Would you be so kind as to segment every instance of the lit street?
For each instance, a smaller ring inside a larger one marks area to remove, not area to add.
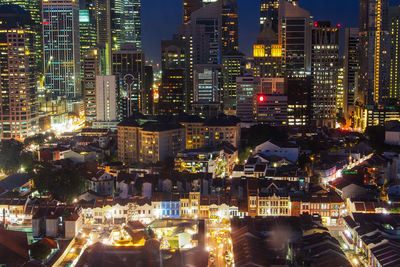
[[[232,242],[230,238],[230,228],[229,223],[224,224],[222,223],[211,223],[212,220],[208,220],[207,229],[207,248],[210,253],[209,260],[209,266],[221,267],[226,266],[233,266]]]

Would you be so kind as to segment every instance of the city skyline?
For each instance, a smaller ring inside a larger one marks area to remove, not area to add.
[[[182,0],[148,0],[142,2],[142,9],[143,15],[142,19],[143,35],[143,48],[146,54],[146,60],[155,60],[156,64],[161,62],[161,55],[160,51],[161,45],[161,40],[169,40],[177,30],[178,25],[182,23]],[[299,3],[301,7],[309,11],[314,20],[331,21],[333,25],[339,24],[343,27],[358,27],[359,0],[353,0],[324,1],[314,0],[300,0]],[[259,33],[259,16],[260,0],[237,0],[239,11],[239,50],[247,56],[252,56],[252,46],[256,39]],[[394,1],[392,0],[391,4],[400,2],[399,0]],[[150,13],[155,15],[150,17]]]
[[[16,0],[3,0],[0,6],[0,266],[127,267],[177,267],[294,266],[355,267],[400,266],[400,4],[399,0]]]

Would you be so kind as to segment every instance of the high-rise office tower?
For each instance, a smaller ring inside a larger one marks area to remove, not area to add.
[[[224,111],[228,114],[235,115],[236,109],[236,78],[243,75],[243,67],[244,55],[238,52],[230,55],[224,55],[222,58],[222,65],[223,85],[223,89],[221,99],[222,97]]]
[[[191,14],[202,6],[201,0],[184,0],[183,3],[183,24],[189,24],[191,19]]]
[[[303,75],[311,72],[311,22],[310,13],[302,8],[295,2],[281,1],[279,7],[279,25],[278,29],[279,37],[279,41],[282,46],[283,69],[288,75],[295,74]]]
[[[287,79],[288,110],[288,125],[295,126],[310,126],[312,122],[313,115],[312,110],[312,100],[313,84],[313,80],[311,75],[290,75]]]
[[[338,25],[332,27],[330,21],[316,21],[312,30],[312,74],[314,79],[313,92],[313,107],[314,117],[318,126],[326,126],[331,128],[335,126],[336,112],[336,98],[338,82],[339,56],[339,38],[340,34]]]
[[[238,9],[237,4],[235,0],[222,0],[221,17],[221,30],[222,54],[224,55],[234,53],[238,51],[239,45],[239,36],[238,13]]]
[[[392,103],[400,100],[400,6],[390,6],[389,9],[389,19],[388,19],[391,44],[390,51],[391,51],[390,74],[390,86],[389,97]]]
[[[36,32],[32,30],[33,23],[28,12],[16,5],[4,5],[0,7],[0,38],[0,70],[1,76],[0,81],[0,139],[8,139],[13,138],[21,140],[33,134],[37,133],[36,116],[36,80],[38,73],[36,62],[35,39]]]
[[[276,33],[278,29],[278,24],[279,4],[279,0],[261,0],[260,5],[260,32],[263,30],[266,23],[271,25],[272,24],[275,26],[271,28],[273,28]]]
[[[344,68],[343,109],[344,116],[347,121],[351,118],[354,111],[354,96],[356,85],[357,76],[359,65],[359,48],[358,50],[359,42],[359,32],[358,28],[346,28],[344,32]]]
[[[236,99],[237,105],[236,116],[243,122],[255,122],[255,111],[254,107],[255,105],[255,101],[257,101],[256,97],[259,91],[260,82],[259,78],[250,76],[248,77],[237,77],[236,81],[237,85],[237,90]]]
[[[203,65],[195,65],[194,76],[194,103],[201,105],[215,104],[219,105],[220,97],[220,93],[222,90],[221,85],[221,66],[213,64],[207,64]]]
[[[94,7],[88,7],[88,9],[79,9],[79,20],[80,42],[80,48],[81,70],[81,77],[85,76],[84,75],[84,59],[85,55],[95,47],[97,43],[96,40],[97,39],[96,32],[96,24],[94,20]]]
[[[145,66],[144,75],[144,91],[143,96],[144,94],[143,100],[142,107],[143,105],[142,112],[145,114],[150,114],[150,115],[154,114],[153,97],[153,90],[154,78],[153,67],[151,66]]]
[[[387,99],[389,94],[388,92],[390,83],[390,55],[389,51],[390,47],[387,18],[388,0],[360,0],[359,45],[359,63],[358,82],[357,89],[355,93],[355,109],[354,118],[355,126],[362,129],[366,127],[368,121],[373,121],[368,118],[369,115],[374,113],[373,110],[380,109]],[[377,120],[376,124],[380,124]]]
[[[112,74],[117,76],[119,79],[119,109],[121,120],[131,116],[136,112],[142,112],[142,106],[141,106],[143,95],[143,84],[144,72],[145,56],[143,51],[137,50],[135,44],[122,44],[120,50],[112,52]]]
[[[277,34],[270,25],[266,25],[262,30],[259,35],[257,39],[257,43],[253,47],[254,69],[254,75],[258,77],[277,77],[282,76],[282,45],[278,43],[278,38]]]
[[[388,0],[360,0],[360,25],[359,40],[360,58],[358,83],[359,83],[356,100],[362,106],[374,106],[382,103],[383,91],[385,85],[383,80],[386,70],[383,66],[386,57],[384,55],[386,38],[385,38],[387,10],[388,4]]]
[[[187,66],[187,53],[188,55],[187,42],[184,40],[161,40],[161,66],[162,70],[169,69],[185,69]]]
[[[100,75],[96,77],[96,121],[94,124],[96,128],[116,128],[118,122],[117,103],[117,94],[118,82],[115,75]]]
[[[142,34],[141,11],[141,0],[133,0],[129,1],[125,4],[124,13],[125,15],[124,20],[124,28],[123,43],[135,43],[138,49],[142,49]]]
[[[282,126],[287,125],[288,119],[288,97],[286,93],[286,84],[284,78],[260,78],[260,87],[255,98],[255,118],[258,123],[263,123],[275,126]]]
[[[113,14],[111,10],[112,6],[112,0],[93,0],[94,11],[95,23],[96,23],[97,43],[98,47],[102,49],[100,57],[107,59],[104,63],[105,72],[103,73],[106,75],[110,75],[112,68],[112,60],[110,60],[112,56],[113,43],[112,42],[112,31],[113,27],[111,18]]]
[[[96,25],[97,39],[97,43],[100,45],[106,46],[107,43],[111,48],[111,39],[112,41],[111,32],[111,0],[94,0],[95,17]]]
[[[194,66],[197,64],[207,64],[209,59],[209,37],[205,33],[205,25],[192,24],[183,24],[178,26],[178,34],[176,35],[176,39],[183,40],[186,44],[186,52],[187,50],[186,59],[187,68],[186,70],[187,80],[185,96],[185,106],[187,111],[189,111],[193,108],[191,106],[193,102],[193,78]]]
[[[343,57],[340,57],[339,60],[339,66],[337,72],[337,81],[336,100],[336,108],[338,116],[343,117],[344,115],[344,61]]]
[[[66,98],[70,100],[81,96],[80,71],[80,55],[79,32],[79,6],[77,2],[73,0],[51,0],[43,2],[42,10],[43,18],[43,56],[44,66],[47,70],[45,74],[45,87],[51,91],[53,99],[60,97]]]
[[[100,74],[99,65],[100,67],[100,62],[99,53],[97,49],[93,49],[92,51],[88,52],[84,55],[83,65],[84,73],[83,80],[84,92],[85,114],[86,121],[90,124],[96,120],[96,76]]]
[[[205,33],[208,37],[209,51],[209,58],[207,63],[212,64],[219,64],[221,58],[222,38],[222,32],[221,28],[222,22],[222,2],[214,2],[216,3],[211,3],[199,9],[192,13],[192,24],[200,25],[204,25]]]
[[[275,33],[278,33],[279,19],[279,4],[282,0],[261,0],[260,5],[260,32],[265,28],[263,27],[268,26],[273,29]],[[287,1],[291,2],[291,0]]]
[[[167,114],[170,112],[177,114],[186,110],[187,106],[184,104],[188,102],[185,98],[189,96],[188,87],[188,69],[188,49],[187,40],[162,40],[161,45],[162,55],[161,53],[162,61],[162,70],[163,72],[160,90],[159,113],[163,115]]]
[[[160,97],[159,100],[159,108],[158,113],[161,115],[177,115],[184,112],[184,102],[185,80],[185,70],[178,68],[176,69],[167,69],[163,71],[162,76],[162,83],[159,92]]]
[[[119,50],[121,45],[125,43],[134,43],[138,50],[142,48],[141,6],[141,0],[113,0],[111,4],[112,36],[113,46],[112,46],[114,50]]]
[[[36,60],[38,67],[39,73],[41,73],[43,68],[42,57],[42,37],[43,39],[42,30],[42,23],[41,4],[41,0],[2,0],[1,3],[3,5],[8,4],[12,4],[17,5],[23,8],[24,10],[29,12],[33,22],[33,24],[26,27],[29,27],[35,32],[35,42]]]

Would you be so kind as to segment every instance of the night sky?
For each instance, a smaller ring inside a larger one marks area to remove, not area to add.
[[[170,39],[177,29],[177,25],[181,23],[182,19],[182,0],[142,0],[143,29],[143,47],[145,51],[147,59],[152,59],[158,62],[160,59],[160,41],[163,39]],[[340,23],[344,27],[358,27],[358,18],[359,0],[300,0],[300,6],[310,11],[315,20],[329,20],[336,24]],[[239,8],[239,18],[240,50],[247,55],[251,55],[251,48],[259,32],[259,12],[260,0],[237,0]]]

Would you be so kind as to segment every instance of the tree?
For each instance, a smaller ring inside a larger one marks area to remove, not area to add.
[[[245,147],[241,147],[239,150],[239,153],[238,158],[239,156],[239,161],[242,163],[244,163],[250,155],[250,153],[251,147],[247,147],[249,146]]]
[[[381,126],[370,126],[366,128],[365,133],[371,145],[377,152],[381,152],[384,151],[385,147],[385,142],[384,144],[385,138],[385,127]]]
[[[40,194],[50,194],[56,199],[63,202],[71,203],[80,193],[84,191],[85,187],[85,179],[83,175],[80,170],[76,166],[72,166],[57,168],[52,165],[48,163],[40,163],[31,174],[34,184],[35,189],[37,189]]]
[[[288,136],[287,130],[285,128],[271,127],[273,126],[259,124],[259,125],[252,126],[251,128],[244,131],[243,131],[242,135],[242,139],[247,140],[247,145],[251,147],[255,147],[260,144],[270,139],[279,140],[277,141],[287,140]]]
[[[45,134],[40,133],[39,134],[32,136],[28,137],[24,140],[24,144],[26,147],[32,145],[40,145],[44,144],[47,140],[50,140],[56,137],[55,136],[53,133],[43,133]]]
[[[21,167],[22,160],[27,160],[27,156],[24,151],[24,147],[22,143],[14,139],[8,140],[2,140],[0,143],[0,168],[4,173],[8,175],[16,173]]]
[[[47,246],[45,244],[39,243],[38,242],[33,244],[32,245],[30,249],[30,254],[34,259],[39,261],[41,262],[47,258],[50,254],[51,253],[51,249]]]
[[[304,153],[301,153],[299,156],[297,164],[299,168],[300,168],[304,170],[308,170],[312,164],[312,161],[309,155]]]

